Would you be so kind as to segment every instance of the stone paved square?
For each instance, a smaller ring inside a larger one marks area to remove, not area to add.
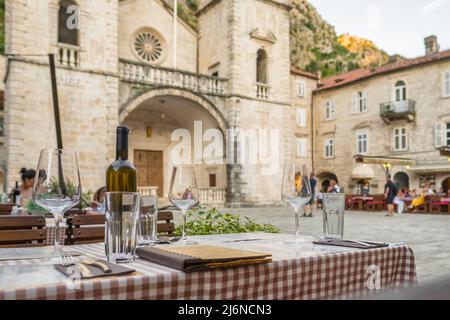
[[[409,214],[397,215],[392,218],[385,217],[386,212],[368,212],[346,211],[344,238],[355,240],[365,240],[384,241],[392,243],[403,242],[412,248],[415,254],[418,278],[420,284],[450,276],[450,216],[446,215],[416,214]],[[279,227],[283,233],[293,233],[295,228],[293,209],[287,208],[224,209],[220,209],[228,212],[252,218],[259,223],[271,223]],[[320,210],[315,212],[314,218],[302,218],[301,221],[303,233],[311,233],[322,234],[322,214]]]

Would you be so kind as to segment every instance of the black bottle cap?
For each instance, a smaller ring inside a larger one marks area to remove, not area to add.
[[[129,134],[130,130],[128,127],[124,126],[120,126],[118,127],[117,128],[117,134]]]

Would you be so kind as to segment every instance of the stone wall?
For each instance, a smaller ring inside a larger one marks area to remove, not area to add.
[[[78,151],[83,190],[94,190],[104,185],[104,174],[107,164],[114,159],[115,129],[118,122],[117,33],[117,2],[108,0],[92,1],[80,1],[81,14],[80,21],[80,64],[78,68],[57,68],[58,85],[64,148]],[[35,168],[37,163],[40,149],[47,147],[56,147],[53,108],[51,93],[50,75],[47,57],[23,56],[33,54],[58,53],[57,34],[57,1],[19,1],[6,2],[6,52],[22,55],[11,61],[5,96],[6,116],[8,180],[10,187],[14,181],[19,179],[19,171],[21,167]]]
[[[119,57],[122,58],[135,61],[141,61],[134,52],[133,47],[133,41],[136,31],[142,28],[147,27],[154,29],[161,34],[165,41],[165,45],[163,54],[166,58],[157,65],[173,68],[173,13],[162,6],[162,1],[158,0],[151,1],[145,0],[128,0],[120,2],[119,19]],[[179,18],[178,22],[177,41],[178,45],[177,60],[177,68],[188,71],[197,72],[197,33]]]

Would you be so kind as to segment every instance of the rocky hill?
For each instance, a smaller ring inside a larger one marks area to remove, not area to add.
[[[291,60],[294,67],[312,72],[321,72],[323,77],[350,71],[361,67],[372,66],[376,66],[384,64],[388,61],[389,57],[386,53],[378,49],[371,41],[353,36],[345,35],[338,37],[333,26],[326,22],[322,18],[315,8],[307,0],[290,0],[290,4],[293,8],[291,11]]]
[[[352,70],[357,68],[369,66],[376,66],[384,64],[389,60],[388,56],[385,52],[381,50],[371,41],[346,34],[338,36],[333,26],[326,22],[322,18],[315,8],[306,0],[290,0],[291,9],[291,29],[290,33],[291,41],[291,58],[292,66],[299,69],[321,74],[324,77]],[[179,16],[194,28],[197,26],[197,19],[195,13],[199,6],[199,0],[179,0],[178,6]],[[0,0],[0,53],[3,52],[4,44],[4,0]],[[173,6],[173,1],[169,0],[164,0],[169,6]]]
[[[306,0],[290,0],[291,9],[291,28],[290,32],[291,44],[291,58],[292,66],[299,69],[321,74],[324,77],[349,71],[362,67],[373,66],[378,66],[387,63],[389,59],[388,55],[380,49],[371,41],[346,34],[338,36],[333,26],[326,22],[322,18],[315,8]],[[198,0],[181,0],[178,5],[179,15],[186,21],[195,28],[197,24],[197,20],[194,13],[198,8]],[[169,5],[172,1],[166,0]]]

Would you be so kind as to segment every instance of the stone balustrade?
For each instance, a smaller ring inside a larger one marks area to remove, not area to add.
[[[200,205],[221,206],[225,205],[226,199],[226,189],[209,188],[207,189],[201,189],[199,190],[200,196]]]
[[[154,187],[152,186],[150,187],[138,187],[138,193],[142,196],[158,196],[158,187]]]
[[[157,67],[142,63],[138,63],[122,59],[121,58],[119,65],[119,75],[121,80],[147,84],[157,86],[167,86],[181,88],[191,90],[200,93],[214,95],[224,95],[227,91],[228,80],[221,78],[205,75],[193,73],[176,69]]]
[[[266,84],[262,83],[256,83],[256,97],[259,99],[263,99],[265,100],[270,99],[270,86]]]
[[[78,68],[80,65],[80,51],[81,51],[79,47],[70,45],[62,44],[58,44],[58,61],[59,65],[67,67]]]

